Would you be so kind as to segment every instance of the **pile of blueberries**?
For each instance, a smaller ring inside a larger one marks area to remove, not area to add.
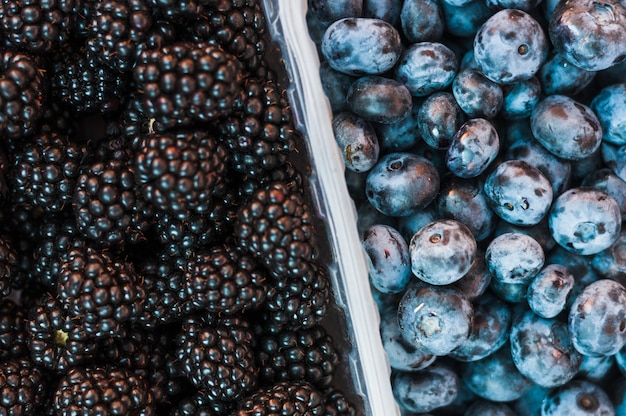
[[[393,394],[404,415],[626,415],[626,230],[621,227],[626,214],[626,3],[616,0],[308,0],[308,30],[319,51],[321,80],[332,109],[334,135],[345,162],[347,186],[358,210],[358,227],[370,266],[370,282],[380,311],[382,340],[391,366]]]

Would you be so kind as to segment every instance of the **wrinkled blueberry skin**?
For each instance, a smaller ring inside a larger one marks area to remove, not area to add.
[[[463,415],[464,416],[516,416],[516,414],[510,407],[503,403],[496,403],[482,400],[478,400],[471,405]]]
[[[411,239],[409,245],[411,264],[411,270],[416,277],[425,282],[434,285],[447,285],[461,279],[470,269],[476,257],[477,244],[470,230],[463,224],[457,221],[448,219],[441,219],[428,224],[416,233]]]
[[[503,94],[503,106],[500,113],[503,118],[510,120],[530,117],[533,110],[541,98],[541,86],[536,76],[532,78],[512,84],[506,84],[502,86]]]
[[[506,233],[494,238],[489,244],[485,252],[485,257],[488,269],[496,281],[511,284],[527,284],[540,272],[544,265],[545,257],[542,247],[536,240],[526,234],[516,233]]]
[[[475,59],[486,77],[494,82],[506,84],[519,82],[529,79],[535,75],[548,54],[548,46],[547,39],[539,23],[527,13],[521,10],[511,9],[504,9],[491,16],[481,27],[475,35],[473,46]]]
[[[626,284],[626,230],[622,229],[616,241],[608,248],[593,256],[591,261],[591,265],[595,272],[601,277],[611,279],[617,281],[623,285]]]
[[[570,295],[575,283],[574,277],[564,265],[556,264],[549,264],[542,269],[536,277],[532,280],[528,290],[527,298],[529,306],[534,313],[540,317],[549,319],[557,316],[564,310],[569,296]]]
[[[409,254],[408,243],[396,229],[386,225],[380,224],[372,226],[365,231],[362,241],[362,245],[367,255],[369,270],[369,276],[371,284],[378,290],[383,293],[392,294],[402,292],[408,285],[411,278],[411,263]]]
[[[343,157],[345,167],[349,170],[356,172],[365,172],[371,169],[379,159],[380,149],[377,136],[371,123],[349,112],[343,112],[335,115],[332,122],[333,132],[339,149]]]
[[[473,37],[485,21],[491,16],[492,12],[487,6],[485,0],[472,0],[463,4],[453,4],[448,1],[441,1],[441,7],[447,32],[455,36],[466,38]]]
[[[363,0],[363,13],[362,17],[374,18],[382,20],[387,22],[394,26],[397,26],[400,20],[401,7],[402,3],[395,0]]]
[[[580,415],[609,416],[615,415],[614,407],[607,393],[600,387],[590,382],[582,380],[573,380],[562,387],[552,390],[544,400],[541,411],[541,416],[558,416],[567,415],[576,416]]]
[[[404,339],[425,353],[439,356],[446,355],[461,345],[468,339],[473,318],[473,308],[470,302],[458,291],[450,287],[429,285],[420,281],[415,281],[409,285],[400,302],[398,309],[398,319],[401,332]]]
[[[390,367],[395,370],[409,372],[423,370],[432,364],[435,360],[436,356],[425,353],[403,339],[399,327],[397,315],[397,310],[390,310],[381,313],[381,319],[380,330],[383,346],[388,358]]]
[[[549,36],[556,51],[560,53],[571,63],[585,70],[596,71],[608,68],[624,60],[626,56],[626,42],[624,42],[624,27],[626,27],[626,8],[619,0],[608,0],[601,2],[590,0],[565,0],[558,3],[553,12],[549,25]]]
[[[400,59],[396,71],[396,79],[406,85],[412,95],[418,97],[427,96],[435,92],[445,89],[452,83],[457,71],[457,60],[456,56],[452,50],[443,44],[435,42],[421,42],[413,44],[406,49]]]
[[[412,108],[412,98],[411,94],[404,84],[392,79],[374,75],[361,77],[351,85],[347,93],[346,100],[351,111],[368,121],[383,123],[391,123],[396,122],[406,117],[410,112]]]
[[[492,277],[491,273],[487,269],[483,251],[479,247],[476,258],[471,268],[462,278],[450,285],[452,287],[461,292],[468,300],[473,302],[483,295],[489,286]]]
[[[596,74],[596,71],[587,71],[576,66],[567,61],[562,54],[557,53],[553,50],[541,67],[537,75],[539,79],[543,93],[546,95],[553,95],[557,94],[573,96],[579,93],[592,82]]]
[[[469,339],[457,349],[451,352],[449,356],[457,360],[465,362],[476,361],[484,358],[493,353],[505,344],[509,337],[509,331],[511,320],[511,312],[506,303],[499,300],[490,294],[486,294],[474,303],[474,317]]]
[[[547,214],[553,199],[552,185],[540,170],[521,160],[511,160],[500,163],[487,177],[484,186],[484,192],[491,207],[500,218],[513,224],[529,226],[539,223]]]
[[[377,123],[373,126],[377,134],[382,152],[387,153],[409,151],[419,143],[419,134],[417,133],[418,119],[418,111],[420,107],[414,103],[411,112],[408,113],[407,116],[396,122],[384,124]]]
[[[439,173],[433,164],[425,158],[409,153],[401,153],[385,154],[369,172],[366,182],[366,195],[371,204],[384,214],[391,216],[401,216],[410,215],[414,210],[424,208],[433,201],[439,190]]]
[[[501,109],[503,104],[503,93],[500,85],[488,79],[478,69],[468,68],[458,72],[452,83],[452,92],[459,105],[469,118],[485,118],[489,119],[495,117]]]
[[[596,114],[602,127],[603,135],[603,140],[619,146],[626,144],[626,84],[622,83],[606,87],[600,91],[592,101],[590,107]]]
[[[321,52],[332,68],[338,71],[351,75],[380,74],[389,70],[396,64],[402,52],[402,46],[399,32],[390,24],[378,19],[364,18],[346,18],[334,22],[328,28],[323,37],[321,45]]]
[[[410,412],[422,413],[431,411],[449,404],[455,399],[458,393],[460,382],[459,378],[454,370],[442,364],[435,364],[422,371],[418,372],[398,372],[393,378],[392,384],[394,397],[403,409]]]
[[[553,191],[553,195],[559,195],[569,187],[571,176],[571,165],[570,161],[559,158],[545,149],[541,144],[531,137],[529,137],[513,142],[507,149],[505,158],[509,160],[521,160],[540,170],[552,185]]]
[[[469,120],[463,124],[455,134],[446,154],[446,164],[449,170],[455,175],[462,178],[471,178],[476,177],[485,171],[497,156],[500,149],[500,143],[498,134],[495,128],[488,120],[481,118],[475,118]]]
[[[574,346],[581,354],[594,356],[615,354],[626,344],[626,303],[626,290],[623,285],[615,281],[607,279],[601,279],[590,284],[576,297],[570,309],[568,322],[572,341]]]
[[[415,43],[429,41],[437,41],[442,37],[444,29],[443,18],[439,2],[435,0],[404,0],[402,6],[400,18],[402,31],[410,43]]]
[[[336,113],[348,110],[348,105],[346,99],[347,93],[350,87],[357,78],[335,70],[326,61],[320,64],[320,77],[325,95],[328,97],[333,113]]]
[[[453,95],[448,92],[439,92],[431,95],[422,103],[418,110],[417,119],[419,132],[421,137],[428,146],[437,149],[447,149],[452,141],[455,134],[465,121],[465,115],[457,103]]]
[[[541,318],[529,310],[512,324],[510,335],[510,342],[513,361],[520,372],[535,383],[541,386],[550,388],[563,385],[572,379],[576,374],[582,361],[582,355],[575,350],[571,342],[566,324],[557,320]]]
[[[593,188],[584,187],[570,188],[558,197],[551,208],[549,216],[549,226],[553,237],[560,246],[576,254],[588,255],[595,254],[610,247],[618,237],[621,227],[621,213],[618,204],[611,196],[604,192]]]
[[[470,362],[464,365],[461,375],[462,379],[473,392],[480,397],[496,402],[507,402],[515,400],[519,398],[527,392],[534,384],[518,371],[513,362],[509,345],[507,343],[494,353],[481,360]]]
[[[469,228],[477,242],[483,241],[491,234],[495,227],[496,223],[496,216],[489,207],[486,199],[483,193],[481,184],[476,180],[468,180],[457,178],[452,175],[449,175],[442,180],[440,187],[440,191],[436,201],[438,210],[440,217],[456,220],[464,224]]]
[[[601,143],[602,135],[602,129],[598,119],[591,109],[567,96],[561,95],[551,95],[542,100],[535,108],[531,116],[531,126],[534,137],[548,150],[557,156],[569,160],[580,160],[590,155],[598,149]]]
[[[309,0],[308,3],[309,8],[308,9],[314,16],[322,22],[331,23],[342,18],[355,17],[361,17],[363,6],[363,0]]]
[[[423,209],[417,210],[409,215],[397,218],[398,222],[398,229],[403,236],[409,242],[415,233],[416,233],[427,224],[436,220],[441,219],[435,204],[431,204]]]
[[[620,352],[614,356],[600,356],[596,357],[590,356],[583,356],[582,362],[579,368],[576,378],[583,378],[589,381],[596,383],[604,381],[608,377],[612,377],[611,373],[617,361],[616,357],[620,356]]]
[[[622,220],[626,219],[626,183],[616,175],[608,168],[604,168],[593,172],[589,175],[585,177],[581,183],[581,186],[591,187],[605,192],[615,199],[619,206],[622,216]]]

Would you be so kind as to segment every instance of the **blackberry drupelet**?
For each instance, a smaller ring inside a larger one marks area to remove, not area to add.
[[[141,284],[140,278],[135,271],[133,265],[118,258],[113,258],[105,251],[89,248],[81,250],[73,249],[67,254],[67,258],[63,264],[58,279],[58,293],[70,317],[80,324],[86,333],[92,338],[102,338],[115,335],[120,329],[123,323],[129,321],[137,319],[142,313],[145,296],[145,291]]]
[[[169,133],[150,135],[145,138],[135,157],[135,165],[137,183],[145,199],[157,209],[171,213],[178,219],[187,220],[193,214],[204,214],[210,212],[214,204],[214,195],[223,191],[224,179],[227,167],[227,154],[226,149],[205,132],[184,132],[176,133]]]
[[[263,189],[268,186],[273,182],[280,182],[284,184],[287,189],[305,189],[305,181],[301,172],[289,160],[273,169],[267,171],[259,178],[246,176],[240,181],[237,192],[241,202],[246,200],[254,195],[258,191]]]
[[[8,298],[5,298],[0,301],[0,361],[4,361],[10,358],[15,358],[24,356],[28,354],[27,339],[26,318],[24,314],[24,309]]]
[[[324,416],[357,416],[357,408],[348,400],[343,392],[335,388],[332,388],[323,392],[325,396],[325,411]]]
[[[65,136],[52,131],[37,133],[30,142],[24,146],[23,150],[14,155],[11,168],[10,179],[13,192],[20,192],[34,207],[38,207],[49,213],[58,212],[71,204],[80,168],[85,162],[88,153],[86,147],[72,142]]]
[[[34,365],[26,356],[19,358],[14,358],[4,361],[0,365],[0,396],[2,399],[0,402],[0,413],[7,415],[32,415],[37,414],[45,399],[46,389],[45,377],[41,370]]]
[[[339,356],[331,336],[327,334],[323,327],[317,325],[310,328],[298,330],[286,330],[276,334],[268,334],[263,332],[256,334],[257,344],[256,354],[258,367],[260,368],[259,381],[260,385],[271,385],[281,381],[307,381],[321,391],[333,385],[334,375],[335,370],[339,364]],[[255,326],[255,331],[261,327]]]
[[[159,48],[144,51],[137,57],[137,64],[133,73],[143,114],[166,128],[178,126],[186,126],[192,123],[213,121],[226,116],[232,112],[235,99],[242,91],[243,75],[241,64],[234,57],[215,45],[204,43],[181,42]]]
[[[68,42],[75,23],[76,16],[82,5],[82,0],[54,0],[50,1],[34,0],[1,0],[0,5],[0,28],[3,33],[4,45],[8,48],[25,50],[37,53],[48,53],[54,50],[58,50]]]
[[[131,370],[109,366],[90,366],[75,368],[59,380],[53,399],[53,408],[57,415],[118,415],[151,416],[155,414],[155,405],[153,396],[148,384],[144,378],[133,374]]]
[[[8,238],[4,236],[0,236],[0,297],[6,296],[11,292],[12,288],[15,284],[16,276],[18,272],[18,256],[13,246],[13,242]]]
[[[38,121],[44,113],[44,102],[46,95],[45,80],[42,69],[36,59],[24,53],[8,50],[0,51],[0,128],[3,138],[18,139],[33,134],[36,130]]]
[[[233,414],[233,416],[244,416],[248,415],[263,416],[269,416],[285,414],[285,409],[289,409],[289,415],[294,416],[316,416],[325,414],[324,403],[324,396],[310,384],[306,382],[280,382],[270,386],[261,388],[252,395],[241,402],[238,408]]]

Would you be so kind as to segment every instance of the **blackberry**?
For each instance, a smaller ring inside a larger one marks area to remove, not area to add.
[[[159,134],[147,136],[142,144],[142,149],[135,155],[135,166],[138,186],[146,200],[159,210],[168,212],[185,221],[191,213],[202,214],[210,212],[214,204],[214,194],[222,191],[227,164],[227,153],[223,146],[206,133],[198,131]]]
[[[47,212],[59,212],[71,203],[80,168],[88,155],[86,147],[72,143],[65,136],[49,131],[35,135],[22,151],[14,155],[11,168],[10,181],[14,192],[20,192],[35,206]]]
[[[309,416],[324,415],[324,396],[310,384],[306,382],[280,382],[270,386],[261,388],[248,398],[242,401],[237,410],[233,414],[233,416],[244,416],[252,414],[256,416],[269,416],[285,414],[285,409],[289,409],[288,411],[290,416]]]
[[[41,370],[36,367],[27,357],[15,358],[4,361],[0,364],[0,396],[2,399],[0,402],[0,413],[7,415],[32,415],[37,413],[45,398],[46,388],[45,377]]]
[[[205,311],[222,316],[232,316],[258,307],[265,299],[265,294],[269,289],[264,270],[260,269],[251,257],[226,244],[221,244],[201,251],[190,259],[184,274],[184,283],[181,302],[185,313]]]
[[[201,5],[202,0],[201,1],[189,0],[184,0],[180,1],[176,0],[148,0],[149,5],[155,13],[167,20],[178,25],[185,24],[189,24],[188,22],[196,18],[203,13]]]
[[[335,388],[332,388],[324,392],[325,396],[325,411],[324,416],[357,416],[357,409],[354,404],[349,401],[343,392]]]
[[[0,301],[0,361],[4,361],[10,358],[22,357],[28,354],[27,341],[26,319],[23,308],[8,298],[5,298]]]
[[[195,394],[185,397],[178,402],[171,411],[170,416],[216,416],[210,400],[200,393],[196,392]]]
[[[82,0],[54,0],[50,1],[34,0],[1,0],[0,5],[0,27],[4,35],[4,43],[7,48],[26,50],[37,53],[45,53],[58,49],[69,41],[77,13],[82,4]]]
[[[253,334],[248,323],[239,317],[223,318],[216,319],[211,322],[195,317],[190,317],[183,322],[181,331],[176,338],[177,349],[175,357],[179,363],[182,374],[186,375],[193,384],[203,391],[212,406],[225,407],[238,401],[245,397],[253,391],[257,384],[258,373],[252,348]]]
[[[82,368],[74,368],[59,380],[53,399],[53,408],[57,415],[84,415],[88,414],[150,416],[155,415],[155,406],[153,397],[147,382],[143,377],[135,375],[128,369],[105,366],[91,366]]]
[[[254,178],[262,177],[267,171],[284,164],[289,154],[293,151],[298,135],[294,127],[289,103],[284,89],[280,88],[276,81],[270,80],[263,81],[253,78],[246,78],[244,85],[245,94],[240,95],[233,105],[235,112],[220,124],[221,138],[231,151],[231,166],[237,171]]]
[[[87,334],[95,338],[102,338],[116,334],[123,323],[137,318],[142,312],[142,307],[145,297],[145,292],[132,264],[120,262],[112,259],[108,253],[90,248],[81,250],[73,249],[67,254],[67,258],[62,266],[58,281],[58,293],[70,317],[80,323]]]
[[[323,327],[317,325],[310,328],[298,330],[286,330],[276,334],[257,334],[258,345],[256,351],[257,363],[260,369],[259,381],[260,385],[271,385],[281,381],[307,381],[321,391],[326,388],[332,386],[334,373],[339,363],[339,357],[338,352],[334,345],[332,337],[328,335]]]
[[[159,48],[143,51],[137,59],[137,65],[134,70],[134,79],[139,95],[141,109],[145,117],[154,121],[165,128],[171,128],[177,126],[187,126],[194,122],[204,122],[217,120],[230,114],[236,97],[241,93],[243,76],[241,65],[233,56],[223,51],[217,46],[205,43],[181,42]]]
[[[6,237],[0,236],[0,296],[5,297],[11,292],[12,288],[15,284],[14,281],[18,271],[18,257],[11,240]]]
[[[9,50],[1,51],[0,58],[0,128],[3,133],[3,137],[10,139],[18,139],[33,134],[37,127],[37,122],[43,114],[44,100],[46,95],[45,86],[45,80],[38,62],[32,57],[24,53]]]
[[[258,191],[263,189],[273,182],[279,182],[284,184],[287,189],[305,189],[305,182],[302,173],[289,161],[286,162],[272,169],[265,172],[262,176],[256,177],[245,177],[241,180],[237,191],[240,199],[244,201],[253,196]]]
[[[97,349],[97,344],[95,340],[88,336],[78,322],[67,313],[60,298],[49,293],[41,296],[37,304],[30,309],[28,320],[28,346],[33,362],[39,366],[58,373],[66,373],[71,369],[87,363],[94,359]]]
[[[139,270],[140,274],[143,278],[143,287],[145,291],[145,301],[143,304],[143,312],[137,319],[137,323],[147,328],[154,329],[166,324],[182,320],[182,308],[179,294],[182,290],[183,286],[183,272],[167,255],[158,255],[160,256],[142,262],[139,266]]]

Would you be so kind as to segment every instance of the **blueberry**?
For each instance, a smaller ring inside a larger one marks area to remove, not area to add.
[[[506,84],[502,86],[503,94],[503,106],[500,113],[503,118],[510,120],[530,117],[533,110],[541,98],[541,86],[536,76],[529,79],[512,84]]]
[[[367,201],[365,193],[365,185],[367,176],[367,172],[357,172],[347,169],[344,172],[344,176],[348,190],[350,196],[357,205],[363,201]]]
[[[516,9],[528,12],[532,11],[536,7],[540,4],[542,0],[487,0],[487,6],[491,8],[491,10],[512,9]]]
[[[516,416],[516,414],[510,407],[503,403],[496,403],[483,400],[477,400],[467,409],[463,416]]]
[[[572,379],[576,374],[582,361],[582,356],[572,345],[568,331],[567,324],[554,319],[546,319],[538,316],[531,311],[528,311],[514,322],[511,328],[510,337],[511,352],[513,361],[520,372],[535,383],[541,386],[550,388],[563,385]]]
[[[427,145],[436,149],[447,149],[452,141],[454,136],[465,120],[465,116],[452,94],[448,92],[439,92],[431,95],[425,100],[419,108],[417,116],[418,128],[421,137]]]
[[[582,354],[595,356],[602,355],[612,355],[618,352],[626,342],[626,299],[626,289],[620,283],[607,279],[601,279],[587,286],[575,299],[570,309],[569,316],[569,328],[574,347]]]
[[[492,295],[488,293],[478,299],[474,304],[474,318],[468,340],[455,350],[451,352],[449,356],[457,360],[466,362],[480,360],[490,355],[503,346],[508,339],[511,320],[511,312],[506,303],[499,300]]]
[[[440,191],[436,201],[438,210],[440,217],[456,220],[464,224],[469,228],[477,242],[483,241],[490,236],[496,225],[496,216],[489,207],[485,196],[482,191],[482,186],[477,180],[455,178],[452,174],[441,180]]]
[[[443,18],[439,2],[435,0],[403,0],[400,18],[402,30],[404,34],[410,43],[415,43],[427,41],[437,41],[442,37],[444,30]]]
[[[559,246],[558,246],[547,255],[546,260],[547,264],[558,264],[567,265],[568,271],[574,276],[575,284],[566,303],[566,309],[570,309],[574,301],[583,290],[590,284],[596,281],[600,278],[591,266],[591,259],[587,256],[583,256],[570,252]]]
[[[382,156],[375,167],[370,170],[366,182],[366,194],[371,204],[384,214],[391,216],[401,216],[410,215],[414,210],[424,208],[433,201],[439,190],[439,175],[434,165],[425,158],[409,153],[392,153]]]
[[[478,249],[476,258],[471,268],[463,277],[463,278],[451,284],[450,286],[458,290],[470,301],[474,301],[480,298],[489,286],[492,276],[487,269],[483,251]]]
[[[514,83],[526,80],[534,76],[547,56],[548,52],[548,45],[546,36],[538,22],[525,11],[514,9],[504,9],[491,16],[481,27],[475,35],[473,45],[475,58],[485,76],[496,83]]]
[[[363,0],[308,0],[308,10],[318,19],[323,22],[330,23],[343,18],[352,17],[361,17],[363,6]]]
[[[603,140],[619,146],[626,144],[626,84],[622,83],[609,86],[604,88],[595,96],[589,107],[594,111],[598,118],[602,127],[603,135]]]
[[[402,4],[395,0],[363,0],[363,12],[362,17],[376,18],[387,22],[394,26],[398,26],[400,19],[401,8]]]
[[[441,218],[435,205],[436,204],[431,204],[427,207],[416,211],[408,216],[398,217],[398,229],[407,241],[410,241],[414,234],[427,224]]]
[[[396,64],[402,52],[402,45],[399,32],[390,24],[378,19],[364,18],[344,18],[331,24],[326,31],[322,40],[321,49],[323,55],[333,69],[351,75],[378,74],[388,71]]]
[[[490,80],[484,76],[480,70],[473,68],[467,68],[459,71],[452,83],[452,92],[457,102],[463,111],[471,118],[494,118],[500,111],[503,104],[503,93],[500,85]]]
[[[500,147],[499,137],[497,132],[493,125],[487,120],[482,118],[475,118],[469,120],[463,124],[455,134],[446,154],[446,164],[450,171],[455,175],[464,178],[472,178],[481,174],[491,164],[498,154]]]
[[[570,295],[575,283],[574,277],[565,266],[558,264],[549,264],[542,269],[539,273],[532,281],[528,289],[527,300],[532,311],[537,315],[544,318],[553,318],[560,314],[565,308],[569,295]]]
[[[434,286],[417,281],[411,284],[403,296],[398,307],[398,317],[401,333],[405,340],[426,353],[434,355],[446,355],[461,345],[468,339],[473,317],[473,308],[470,302],[457,290],[444,286]]]
[[[596,71],[608,68],[626,59],[626,42],[624,42],[624,27],[626,27],[626,7],[618,0],[605,0],[601,2],[593,0],[564,0],[559,2],[553,12],[549,25],[549,36],[556,51],[562,54],[571,63],[585,70]]]
[[[427,96],[435,92],[443,90],[451,84],[457,72],[457,60],[453,51],[445,45],[435,42],[419,42],[407,47],[399,61],[396,71],[396,79],[406,85],[413,96]]]
[[[603,278],[615,280],[623,284],[626,284],[626,230],[622,230],[617,239],[610,247],[594,255],[591,261],[591,264],[595,272]]]
[[[598,357],[584,355],[576,377],[578,378],[582,378],[595,383],[601,382],[613,375],[612,373],[616,364],[616,357],[620,356],[620,352],[613,356],[596,356]]]
[[[476,258],[477,244],[470,230],[463,224],[455,220],[443,219],[429,223],[417,232],[411,239],[409,245],[412,273],[422,281],[435,285],[446,285],[461,279],[470,269]]]
[[[577,416],[584,416],[588,415],[601,416],[611,416],[615,415],[614,407],[607,393],[600,387],[590,382],[582,380],[574,380],[569,383],[559,388],[552,390],[544,400],[542,407],[541,416],[560,416],[564,415]]]
[[[391,123],[396,122],[406,117],[410,112],[412,108],[412,98],[411,94],[405,85],[395,80],[375,75],[371,75],[361,77],[352,84],[347,93],[346,100],[351,111],[363,118],[369,121],[381,123]]]
[[[527,234],[537,241],[541,246],[545,253],[551,251],[556,245],[556,243],[552,237],[548,224],[547,218],[545,218],[537,224],[532,226],[523,226],[515,225],[501,219],[497,223],[493,235],[495,237],[507,233],[516,233]]]
[[[381,152],[385,153],[409,151],[419,143],[419,134],[417,133],[418,119],[418,110],[420,106],[414,103],[411,112],[408,113],[407,116],[396,122],[383,124],[375,123],[374,128],[377,134],[380,144]]]
[[[491,207],[498,216],[505,220],[514,224],[528,226],[537,224],[546,216],[552,203],[553,195],[552,185],[538,169],[521,160],[511,160],[503,162],[494,169],[487,177],[484,184],[484,192]]]
[[[447,366],[440,364],[435,364],[422,371],[418,372],[399,372],[394,375],[392,383],[394,396],[404,411],[422,413],[431,411],[449,404],[453,401],[458,393],[460,381],[455,371]]]
[[[605,145],[609,145],[608,142],[604,142],[597,150],[590,155],[582,159],[578,160],[572,164],[572,171],[571,175],[572,181],[576,183],[580,181],[591,173],[603,167],[602,164],[602,149]]]
[[[354,114],[347,112],[338,113],[333,117],[332,124],[334,136],[343,158],[346,169],[356,172],[365,172],[369,170],[377,163],[380,153],[380,149],[377,136],[372,125],[367,121]]]
[[[578,254],[588,255],[595,254],[611,246],[618,237],[621,226],[621,216],[620,209],[617,203],[611,196],[604,192],[593,188],[579,187],[570,189],[559,196],[552,206],[549,217],[549,226],[556,243],[568,250]]]
[[[382,213],[377,209],[367,200],[366,200],[357,206],[357,231],[362,235],[370,227],[374,225],[381,224],[388,225],[394,227],[396,226],[397,221],[396,217],[391,217]]]
[[[617,146],[607,142],[603,142],[601,146],[602,161],[604,162],[605,166],[612,170],[615,175],[622,180],[626,180],[626,145]]]
[[[492,293],[493,293],[500,299],[513,304],[521,304],[526,303],[527,290],[530,283],[506,283],[492,278],[489,287]]]
[[[378,290],[384,293],[401,293],[407,286],[411,278],[411,263],[408,246],[407,242],[395,228],[381,224],[370,226],[365,232],[362,240],[362,244],[367,256],[369,267],[369,276],[371,284]]]
[[[352,84],[357,78],[353,76],[334,70],[327,62],[323,62],[320,66],[320,78],[324,92],[328,98],[331,105],[331,109],[335,113],[349,110],[346,100],[347,92]]]
[[[496,281],[512,284],[529,284],[532,279],[540,272],[545,262],[545,258],[543,250],[540,244],[534,239],[526,234],[516,233],[506,233],[492,239],[487,248],[485,253],[486,265]]]
[[[593,81],[597,71],[587,71],[576,66],[567,61],[563,55],[553,50],[541,67],[537,75],[540,81],[542,90],[545,95],[553,95],[557,94],[573,96],[579,93]]]
[[[473,37],[485,21],[491,16],[492,12],[487,6],[485,0],[472,0],[468,1],[465,0],[461,1],[441,1],[441,7],[446,28],[446,33],[463,38],[469,38]]]
[[[580,160],[590,155],[598,149],[601,143],[602,133],[600,122],[594,113],[586,106],[569,97],[562,95],[551,95],[542,100],[534,109],[531,116],[531,127],[535,138],[548,150],[557,156],[569,160]]]
[[[512,404],[515,411],[518,416],[541,416],[541,409],[543,401],[550,391],[550,389],[534,384],[529,390]]]

